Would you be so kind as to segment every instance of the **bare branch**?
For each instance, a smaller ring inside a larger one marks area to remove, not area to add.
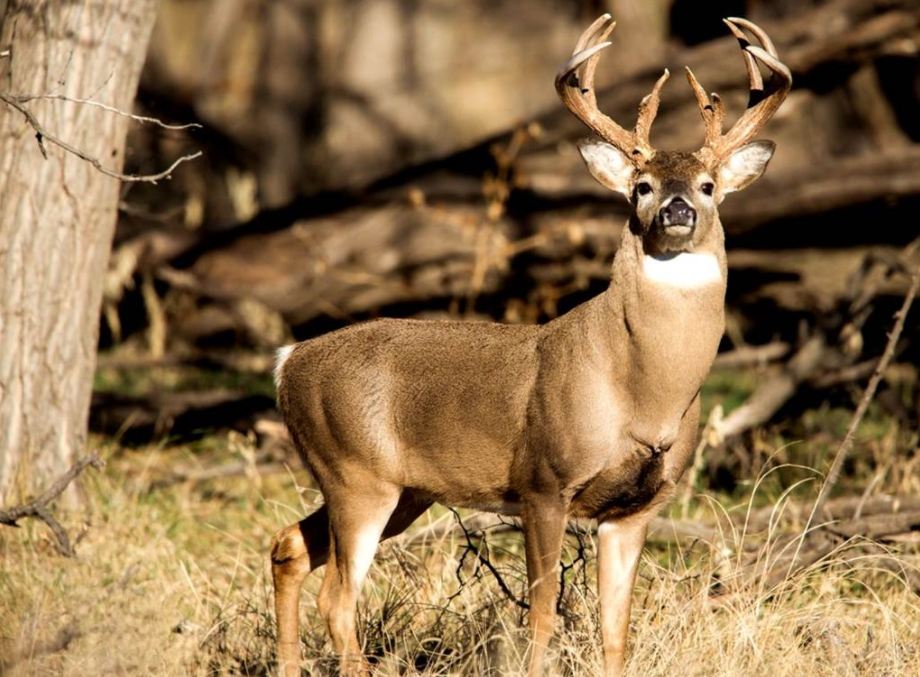
[[[44,94],[46,95],[23,96],[15,97],[19,103],[24,104],[34,100],[57,100],[87,105],[97,107],[120,116],[131,119],[142,124],[153,124],[167,130],[184,130],[198,128],[202,128],[202,124],[194,123],[178,124],[176,125],[165,123],[156,118],[134,114],[91,99],[75,98],[57,94]]]
[[[530,604],[521,599],[513,592],[491,560],[488,553],[488,546],[483,532],[482,543],[478,546],[473,543],[471,532],[455,509],[449,508],[455,519],[455,525],[461,530],[466,542],[465,550],[459,561],[457,576],[462,589],[465,584],[461,571],[466,555],[472,553],[477,557],[479,564],[486,567],[495,579],[506,598],[520,608],[526,610],[530,608]],[[484,544],[486,552],[482,553]]]
[[[170,177],[175,168],[183,163],[203,156],[201,151],[180,157],[167,169],[157,174],[145,175],[126,174],[114,171],[103,166],[99,160],[91,156],[47,132],[28,108],[17,98],[0,92],[0,100],[21,113],[35,132],[37,142],[44,159],[48,157],[44,143],[45,139],[94,166],[97,170],[106,175],[124,182],[146,182],[155,184],[159,181]]]
[[[43,494],[29,502],[7,509],[0,509],[0,525],[18,527],[18,520],[29,517],[33,517],[44,521],[52,531],[57,539],[59,552],[65,557],[73,557],[75,553],[65,530],[54,518],[48,510],[48,505],[61,494],[76,477],[89,465],[100,471],[104,466],[104,462],[96,455],[90,455],[77,460],[71,468],[63,475],[58,478]]]
[[[774,567],[770,573],[773,580],[790,575],[794,570],[807,566],[828,554],[837,545],[827,538],[828,533],[841,537],[850,537],[857,534],[872,538],[915,530],[920,524],[920,511],[894,515],[865,517],[851,520],[847,523],[830,525],[826,524],[813,528],[815,517],[821,513],[829,495],[837,483],[842,468],[852,447],[856,433],[884,374],[895,352],[896,345],[903,330],[906,318],[920,285],[920,267],[912,275],[911,283],[901,307],[895,315],[895,322],[884,351],[856,409],[827,476],[822,484],[804,527],[796,539],[796,547],[788,561]],[[823,539],[824,546],[814,547],[813,542]],[[785,575],[781,569],[785,567]]]
[[[897,343],[903,330],[906,318],[920,285],[920,266],[912,276],[912,280],[901,307],[895,315],[895,323],[883,353],[852,418],[844,439],[838,451],[813,508],[809,523],[815,514],[819,514],[827,497],[837,482],[843,465],[852,447],[856,432],[874,396],[876,390],[894,354]]]

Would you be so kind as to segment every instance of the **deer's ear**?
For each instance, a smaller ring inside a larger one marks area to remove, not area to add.
[[[738,191],[743,189],[752,183],[763,174],[775,150],[775,143],[768,141],[757,141],[748,144],[735,151],[719,168],[720,181],[722,194]]]
[[[636,170],[631,160],[622,152],[610,144],[605,142],[593,140],[582,140],[578,142],[578,147],[583,159],[594,178],[607,188],[621,193],[628,198],[631,191],[631,182]]]

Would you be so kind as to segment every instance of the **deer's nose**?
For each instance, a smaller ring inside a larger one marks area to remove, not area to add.
[[[696,217],[696,210],[681,197],[676,197],[661,209],[659,213],[660,222],[666,227],[671,226],[691,226],[695,225]]]

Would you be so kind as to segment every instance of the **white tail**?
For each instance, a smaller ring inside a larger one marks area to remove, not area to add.
[[[280,390],[283,382],[282,373],[284,365],[290,356],[296,345],[289,345],[280,348],[276,351],[275,358],[275,365],[273,371],[273,378],[276,390]]]
[[[718,205],[726,193],[745,187],[763,172],[774,148],[770,142],[749,142],[783,100],[792,80],[766,35],[754,25],[734,18],[727,24],[741,40],[753,90],[763,89],[755,58],[775,73],[772,82],[728,134],[721,136],[722,109],[717,97],[710,102],[690,73],[707,128],[706,146],[696,154],[654,150],[648,136],[666,74],[642,103],[636,130],[629,133],[597,110],[593,88],[594,68],[614,23],[605,14],[584,33],[555,84],[564,103],[605,141],[585,141],[580,147],[589,169],[600,182],[627,195],[634,209],[613,264],[610,287],[604,293],[544,326],[384,320],[353,326],[280,351],[276,372],[279,406],[297,447],[325,496],[324,508],[274,535],[272,549],[280,664],[286,677],[299,675],[298,608],[300,585],[309,571],[329,561],[317,602],[346,674],[366,670],[355,633],[355,604],[378,541],[402,531],[434,502],[521,514],[530,587],[531,677],[540,676],[554,619],[559,560],[567,520],[574,516],[596,518],[599,524],[599,591],[606,675],[620,676],[624,663],[632,588],[649,521],[671,494],[694,450],[700,406],[699,393],[723,334],[726,261]],[[739,27],[750,30],[765,48],[748,45]]]

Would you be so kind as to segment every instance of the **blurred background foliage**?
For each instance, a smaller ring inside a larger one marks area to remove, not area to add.
[[[744,110],[748,94],[743,62],[720,17],[743,14],[767,29],[796,79],[791,95],[765,133],[779,147],[765,178],[721,207],[730,252],[729,321],[718,369],[738,369],[720,382],[735,384],[723,405],[730,411],[778,378],[792,377],[794,387],[735,437],[768,422],[787,422],[815,407],[850,406],[878,357],[918,256],[916,212],[920,201],[920,8],[908,0],[719,1],[518,0],[453,2],[445,0],[163,0],[137,97],[137,112],[202,126],[185,132],[136,125],[129,138],[128,170],[151,171],[192,150],[205,150],[204,159],[180,166],[172,180],[158,185],[126,185],[106,287],[93,424],[97,430],[129,434],[143,420],[182,435],[175,421],[195,408],[188,402],[169,406],[169,391],[203,390],[222,406],[204,422],[241,428],[271,413],[269,371],[274,347],[377,316],[453,317],[518,322],[545,322],[603,290],[628,205],[590,179],[573,144],[587,132],[557,101],[552,78],[585,25],[606,10],[619,22],[599,69],[600,106],[626,125],[664,66],[677,75],[689,64],[706,87],[723,95],[731,118]],[[911,430],[918,424],[917,320],[910,319],[878,400],[885,412]],[[659,147],[693,149],[701,144],[702,128],[689,85],[675,76],[666,86],[652,141]],[[213,375],[169,381],[170,370]],[[202,429],[194,415],[185,427]]]
[[[683,66],[726,100],[729,125],[748,103],[747,79],[737,44],[720,22],[723,16],[746,16],[767,30],[796,79],[790,96],[763,134],[779,146],[764,179],[721,205],[729,255],[728,327],[712,374],[704,387],[703,442],[666,521],[659,522],[640,573],[634,674],[916,675],[920,458],[920,311],[910,314],[822,519],[839,521],[833,529],[805,533],[810,503],[879,359],[920,257],[920,3],[905,0],[162,0],[134,112],[201,127],[184,131],[132,125],[125,172],[156,172],[187,152],[205,152],[157,185],[124,183],[105,289],[90,426],[111,470],[86,481],[94,524],[69,565],[45,566],[53,547],[40,524],[0,540],[0,629],[0,672],[27,655],[34,674],[269,674],[274,660],[266,550],[271,533],[314,508],[320,498],[300,470],[275,409],[271,370],[276,347],[382,315],[545,323],[604,289],[629,206],[589,177],[574,144],[588,133],[557,101],[552,80],[584,27],[606,10],[619,22],[597,76],[600,107],[627,127],[664,66],[673,72],[651,137],[658,148],[696,149],[704,132]],[[451,515],[435,510],[423,530],[441,525],[440,540],[387,544],[383,549],[362,614],[362,637],[373,654],[400,652],[379,674],[403,674],[406,664],[431,674],[490,674],[521,657],[504,646],[523,614],[482,571],[462,538],[450,538]],[[595,604],[583,555],[593,549],[588,534],[568,543],[563,674],[587,674],[599,667]],[[304,604],[308,674],[328,674],[328,646],[315,608]],[[496,566],[523,595],[519,539],[491,536]],[[808,561],[798,568],[781,558],[799,546]],[[471,539],[489,555],[485,526]],[[4,664],[6,640],[24,649]]]

